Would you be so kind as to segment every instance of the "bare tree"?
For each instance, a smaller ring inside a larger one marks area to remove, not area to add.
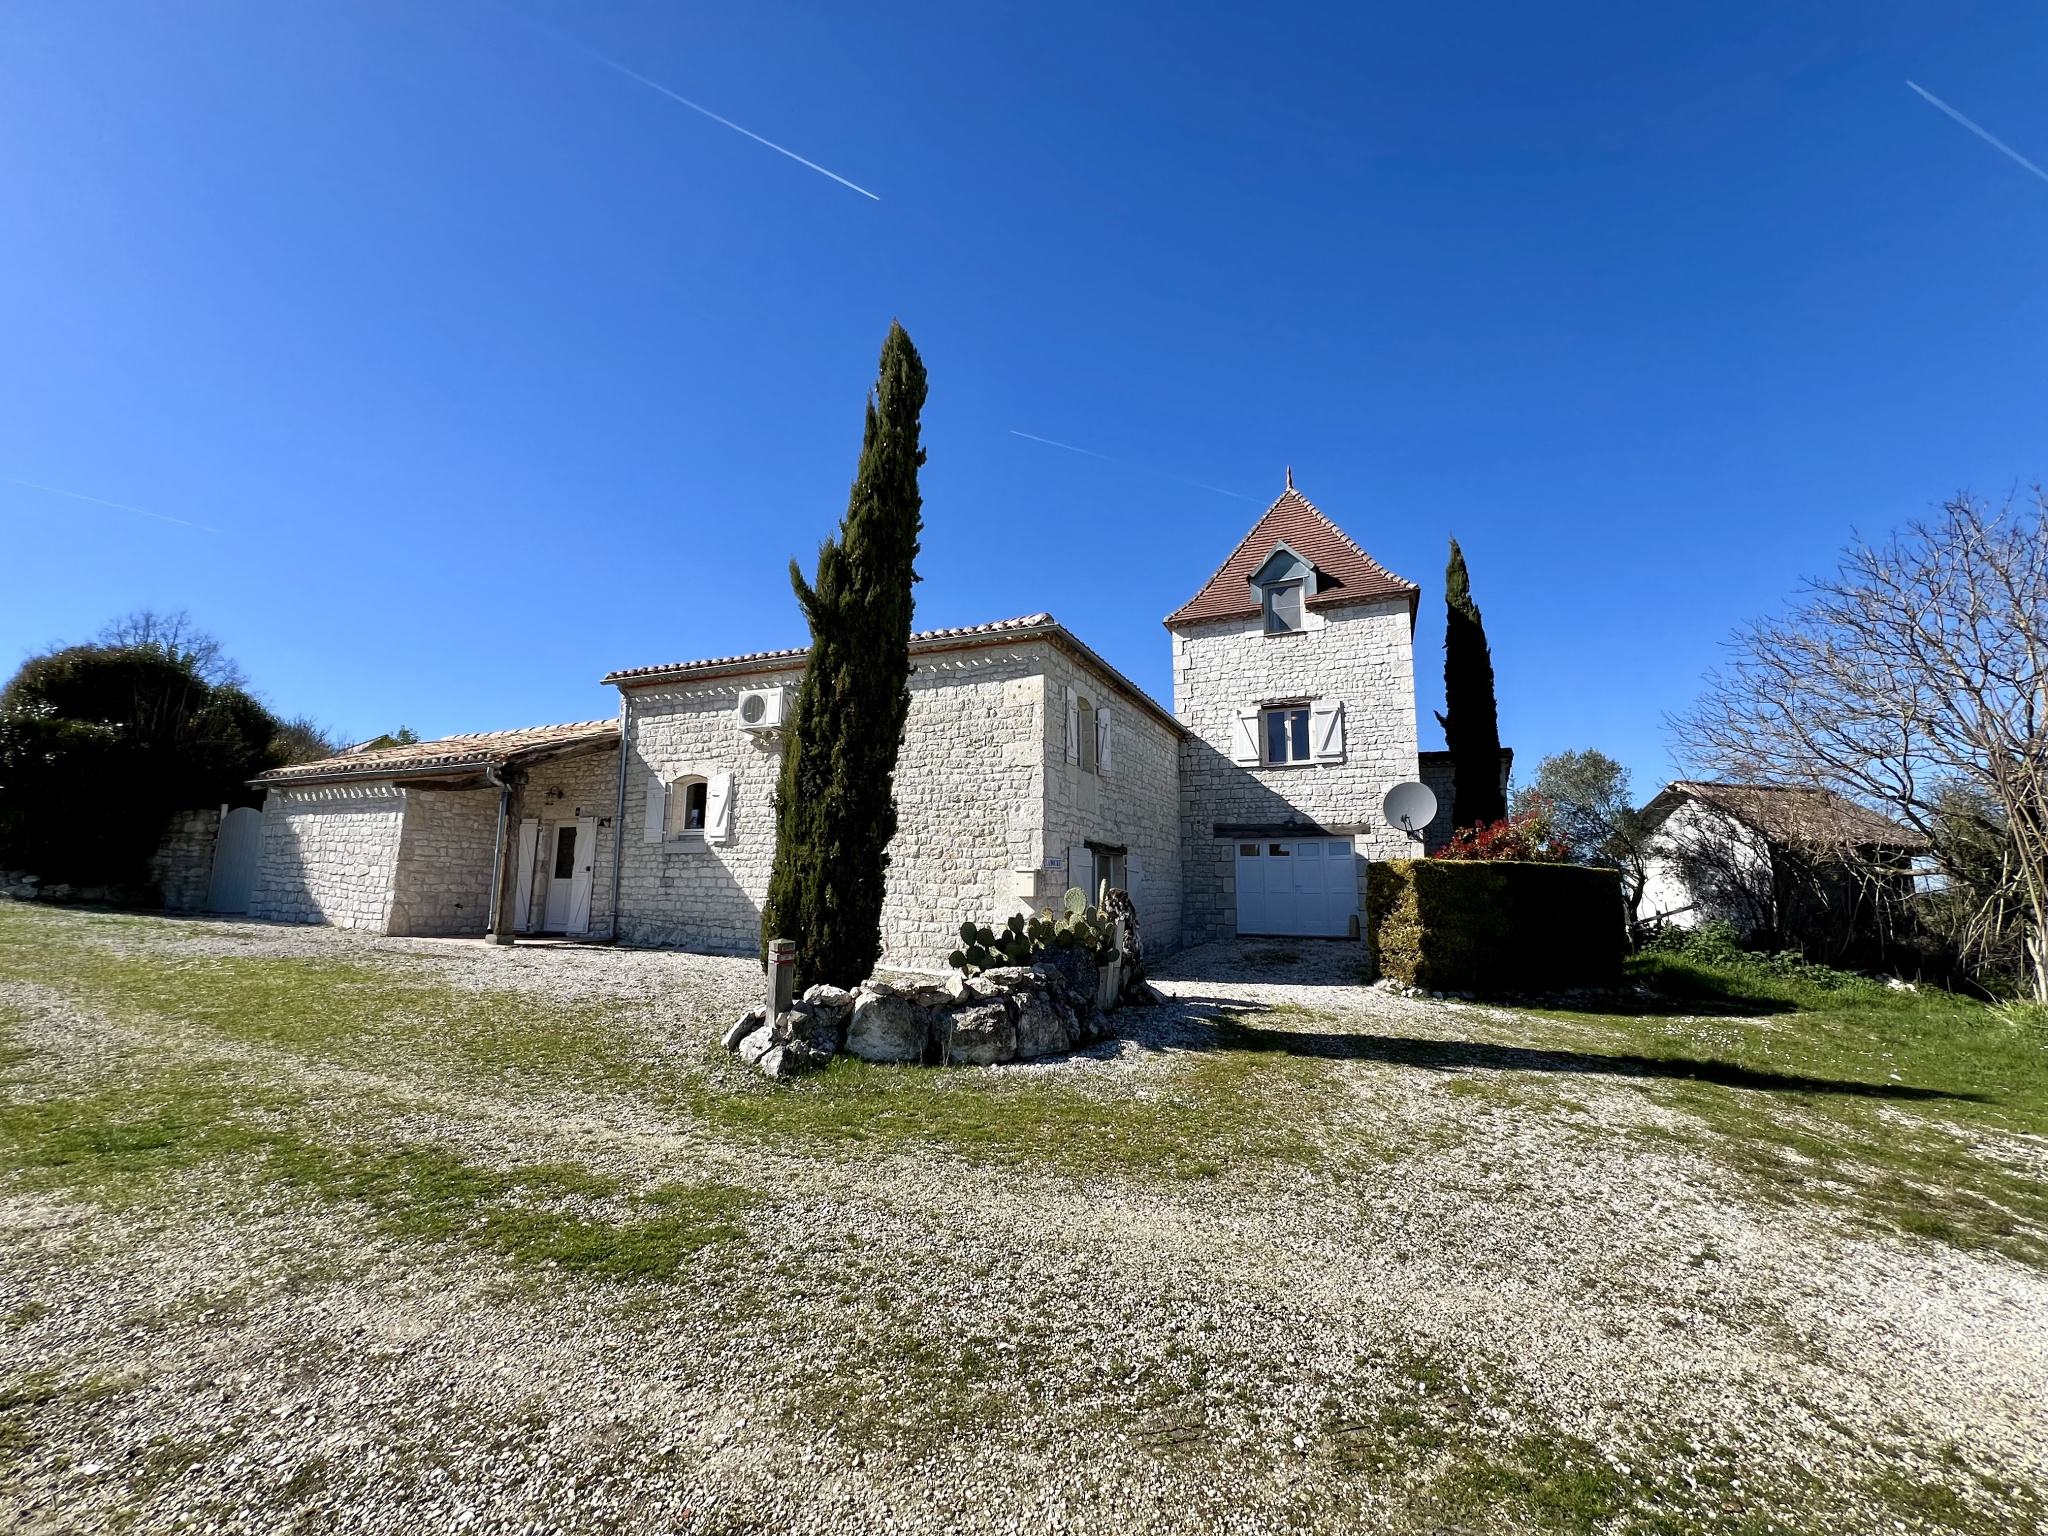
[[[212,686],[248,687],[247,679],[216,638],[198,627],[185,610],[164,614],[144,609],[107,623],[98,636],[98,643],[111,647],[130,647],[151,650]]]
[[[2048,1002],[2048,656],[2048,500],[2037,486],[2029,503],[2012,499],[1996,510],[1963,495],[1947,503],[1937,520],[1913,523],[1880,544],[1852,543],[1835,574],[1809,583],[1787,614],[1750,625],[1733,640],[1734,660],[1713,674],[1693,711],[1671,722],[1688,759],[1728,779],[1824,789],[1895,816],[1928,837],[1945,871],[1961,863],[1953,796],[1966,791],[1994,809],[2009,844],[2009,887],[2024,909],[2028,969],[2036,997]],[[1854,832],[1845,826],[1840,853],[1846,867],[1855,865]],[[1872,869],[1871,876],[1897,881],[1898,871]]]

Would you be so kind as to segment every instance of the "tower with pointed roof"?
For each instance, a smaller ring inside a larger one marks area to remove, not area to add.
[[[1257,933],[1345,935],[1362,904],[1367,859],[1410,856],[1419,850],[1405,833],[1382,825],[1381,806],[1389,787],[1418,777],[1413,639],[1420,588],[1382,567],[1295,487],[1290,468],[1283,492],[1201,589],[1165,620],[1173,650],[1174,713],[1188,732],[1180,752],[1184,943]]]

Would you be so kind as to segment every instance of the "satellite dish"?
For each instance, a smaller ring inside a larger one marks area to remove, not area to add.
[[[1427,785],[1417,782],[1395,784],[1386,795],[1383,806],[1386,823],[1418,838],[1435,816],[1437,809],[1437,797]]]

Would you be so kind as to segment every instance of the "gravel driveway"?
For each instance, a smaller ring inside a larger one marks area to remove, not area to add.
[[[1169,959],[1156,979],[1169,1005],[1122,1014],[1122,1037],[1070,1060],[964,1071],[880,1069],[785,1087],[737,1081],[714,1041],[760,987],[751,962],[664,953],[367,939],[325,930],[36,912],[6,930],[24,958],[0,985],[16,1161],[0,1210],[0,1529],[25,1531],[1124,1531],[2036,1529],[2048,1426],[2048,1285],[2028,1265],[1869,1228],[1822,1204],[1772,1200],[1715,1156],[1654,1079],[1572,1067],[1582,1039],[1529,1014],[1392,997],[1357,984],[1358,949],[1341,943],[1215,945]],[[1116,1150],[1169,1124],[1189,1154],[1169,1170]],[[286,983],[276,1005],[224,1023],[207,998]],[[1055,1128],[1042,1155],[1019,1152],[1010,1107]],[[542,1020],[514,1048],[489,1033],[511,1017]]]

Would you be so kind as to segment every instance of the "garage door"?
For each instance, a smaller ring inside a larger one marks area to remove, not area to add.
[[[1348,937],[1357,904],[1357,877],[1353,843],[1348,839],[1239,841],[1236,855],[1237,933],[1244,935]]]

